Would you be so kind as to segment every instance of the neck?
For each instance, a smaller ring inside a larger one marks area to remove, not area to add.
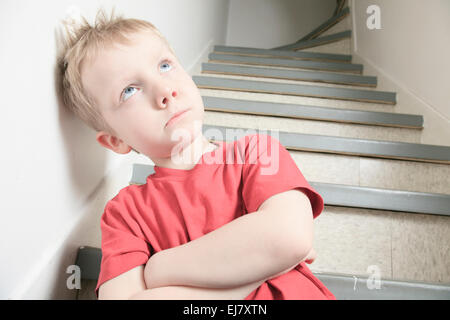
[[[209,141],[203,134],[199,134],[190,144],[181,149],[179,153],[173,155],[167,158],[157,159],[152,159],[156,166],[160,167],[185,170],[190,170],[197,164],[204,153],[211,151],[217,148],[217,146]]]

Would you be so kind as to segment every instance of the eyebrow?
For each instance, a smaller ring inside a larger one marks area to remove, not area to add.
[[[136,78],[134,77],[128,76],[126,77],[121,77],[118,81],[111,84],[111,91],[112,91],[110,99],[112,98],[113,105],[116,109],[117,108],[121,105],[120,97],[123,91],[129,83],[130,83]],[[167,55],[172,53],[171,52],[167,46],[163,43],[162,42],[157,55],[156,54],[157,59],[157,63],[159,63],[165,59],[164,56],[169,56]]]

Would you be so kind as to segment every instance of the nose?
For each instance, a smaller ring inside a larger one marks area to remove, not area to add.
[[[159,108],[166,108],[171,101],[175,98],[177,97],[178,93],[176,90],[166,86],[167,87],[162,88],[159,95],[158,94],[156,98],[157,100],[156,102]]]

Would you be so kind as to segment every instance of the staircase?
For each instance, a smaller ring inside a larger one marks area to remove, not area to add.
[[[450,147],[445,146],[421,144],[421,131],[426,120],[421,115],[396,113],[395,109],[401,101],[396,92],[378,90],[376,75],[363,75],[364,65],[352,63],[350,9],[343,6],[345,1],[338,0],[336,10],[332,17],[295,43],[271,49],[236,47],[217,45],[209,56],[209,62],[202,64],[202,73],[192,77],[200,90],[205,107],[204,130],[207,137],[211,127],[222,131],[224,138],[226,128],[235,128],[279,131],[279,140],[287,149],[305,177],[324,199],[326,208],[315,222],[314,246],[318,256],[310,268],[330,289],[340,299],[450,299]],[[100,249],[82,248],[79,253],[77,265],[84,265],[93,280],[98,273]],[[144,183],[148,174],[154,172],[151,166],[135,164],[131,183]],[[381,280],[381,288],[368,285],[377,278]]]
[[[315,222],[315,235],[314,246],[319,256],[309,268],[326,283],[347,286],[337,293],[343,298],[360,297],[387,299],[395,296],[394,289],[386,290],[392,282],[400,287],[397,298],[416,296],[419,300],[427,295],[420,291],[428,285],[435,285],[442,298],[450,299],[450,165],[450,147],[420,144],[424,120],[421,115],[395,113],[395,109],[400,100],[396,92],[377,90],[377,76],[363,74],[363,65],[351,63],[351,37],[350,8],[340,8],[332,18],[295,43],[271,49],[221,46],[217,45],[209,56],[209,62],[202,64],[202,73],[193,77],[202,94],[205,107],[204,130],[215,128],[223,131],[227,128],[236,128],[280,131],[279,140],[286,147],[306,178],[325,200],[325,210]],[[373,279],[376,270],[381,279],[381,290],[370,290],[360,279]]]

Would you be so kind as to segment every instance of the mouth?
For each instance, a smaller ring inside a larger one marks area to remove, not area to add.
[[[178,112],[170,118],[170,120],[166,123],[165,127],[167,127],[169,126],[176,121],[184,117],[185,113],[189,111],[190,110],[189,108]]]

